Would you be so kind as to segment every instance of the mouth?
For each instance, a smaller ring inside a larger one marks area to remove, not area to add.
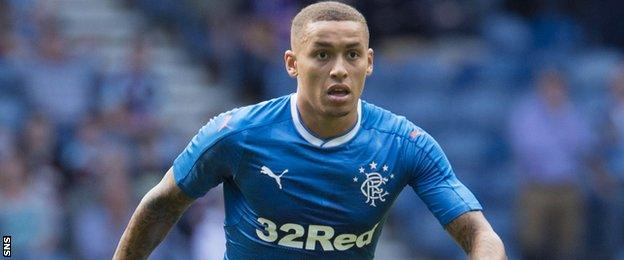
[[[331,86],[330,87],[326,92],[330,97],[337,98],[343,98],[351,94],[351,90],[350,89],[347,85],[343,84],[335,84]]]

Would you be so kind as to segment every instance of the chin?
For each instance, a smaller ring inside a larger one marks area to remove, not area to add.
[[[326,115],[337,118],[344,117],[350,114],[351,111],[344,109],[331,109],[326,111]]]
[[[321,111],[327,116],[337,118],[344,117],[348,115],[352,112],[358,113],[357,112],[357,103],[351,102],[346,102],[342,104],[332,104],[331,102],[327,102],[321,107],[323,107]]]

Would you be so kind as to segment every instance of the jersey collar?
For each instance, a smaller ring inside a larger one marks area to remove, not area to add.
[[[358,100],[357,110],[358,116],[356,124],[350,131],[343,135],[333,138],[326,140],[321,139],[315,136],[304,126],[302,122],[298,111],[296,102],[297,98],[297,93],[293,93],[290,98],[291,116],[295,127],[298,133],[308,142],[313,145],[317,147],[324,148],[329,148],[338,146],[343,144],[354,138],[360,128],[361,119],[362,115],[361,106],[361,100]]]

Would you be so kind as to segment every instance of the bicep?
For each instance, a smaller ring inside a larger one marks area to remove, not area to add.
[[[145,196],[144,201],[147,207],[151,209],[160,210],[165,209],[177,212],[178,211],[183,211],[193,203],[195,199],[187,195],[176,183],[172,168],[170,168],[158,184]]]
[[[195,199],[187,195],[177,184],[175,180],[174,171],[172,166],[167,172],[161,181],[158,185],[162,185],[162,188],[166,194],[168,194],[178,202],[183,205],[187,206],[191,204]]]
[[[227,130],[219,131],[221,125],[227,124],[228,117],[221,115],[212,120],[198,131],[186,147],[173,162],[173,171],[175,179],[175,183],[189,196],[195,198],[201,197],[211,189],[221,183],[227,178],[231,176],[238,166],[238,160],[240,153],[236,137],[232,135],[227,135]]]
[[[441,148],[433,138],[429,136],[424,136],[415,156],[414,167],[412,178],[409,184],[423,201],[442,225],[446,225],[452,220],[464,213],[469,211],[483,209],[478,201],[469,189],[458,180],[446,156]]]

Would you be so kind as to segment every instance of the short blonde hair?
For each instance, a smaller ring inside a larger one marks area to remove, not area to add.
[[[362,23],[365,28],[366,39],[369,40],[369,29],[365,17],[356,9],[346,4],[334,1],[325,1],[312,4],[304,8],[293,18],[291,26],[291,35],[290,33],[291,46],[294,50],[294,44],[296,40],[301,40],[306,26],[309,23],[320,21],[352,21]]]

